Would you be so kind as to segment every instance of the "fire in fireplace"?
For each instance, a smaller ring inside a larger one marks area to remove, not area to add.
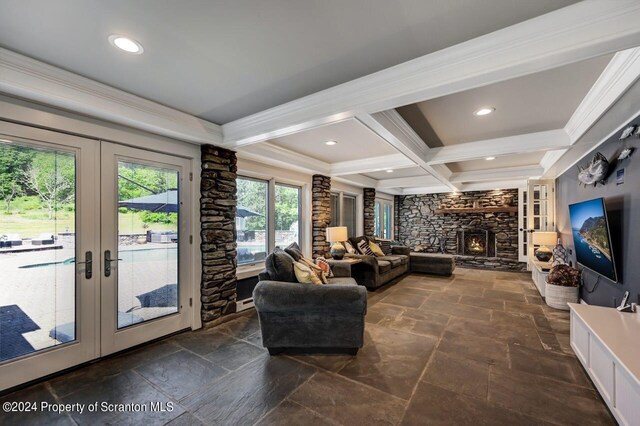
[[[462,229],[457,232],[458,246],[457,251],[459,255],[474,256],[495,257],[496,239],[495,233],[491,231],[483,229]]]

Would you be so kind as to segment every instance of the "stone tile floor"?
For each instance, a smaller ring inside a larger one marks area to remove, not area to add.
[[[454,277],[444,278],[412,274],[369,295],[365,345],[357,356],[292,354],[270,357],[261,346],[258,321],[255,312],[211,329],[184,333],[123,355],[98,362],[2,398],[0,401],[48,401],[62,403],[174,403],[173,411],[76,413],[67,414],[41,413],[0,416],[0,424],[71,424],[268,425],[441,424],[446,425],[615,424],[569,347],[569,314],[548,308],[535,290],[528,274],[458,269]]]

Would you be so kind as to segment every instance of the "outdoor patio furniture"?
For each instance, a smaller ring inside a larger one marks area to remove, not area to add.
[[[6,237],[5,243],[5,247],[10,247],[21,246],[23,243],[21,236],[18,234],[8,234]]]
[[[31,244],[34,245],[49,245],[54,244],[54,237],[52,234],[48,233],[43,233],[36,239],[32,239]]]

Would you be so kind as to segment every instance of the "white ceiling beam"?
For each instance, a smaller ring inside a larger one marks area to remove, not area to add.
[[[462,161],[481,159],[492,156],[497,157],[502,156],[567,148],[570,147],[569,135],[562,129],[532,133],[478,141],[452,145],[431,149],[427,162],[431,165]]]
[[[565,126],[565,130],[569,135],[572,145],[607,111],[631,86],[640,76],[640,48],[636,47],[616,53],[612,59],[589,91]]]
[[[307,173],[316,173],[329,176],[331,172],[331,164],[316,159],[269,143],[264,143],[245,147],[236,154],[240,157],[275,166]]]
[[[581,2],[430,54],[252,115],[223,125],[224,143],[230,148],[259,142],[342,120],[364,113],[370,114],[545,70],[640,45],[640,3],[636,0],[592,0]]]
[[[422,187],[432,185],[442,185],[436,178],[430,175],[426,175],[422,176],[409,177],[386,179],[378,180],[376,185],[376,189],[402,188],[413,187]]]
[[[538,178],[544,174],[544,168],[539,165],[531,165],[527,166],[510,167],[482,170],[459,172],[452,173],[451,180],[453,182],[462,183],[485,182],[490,182],[520,179],[525,179]]]
[[[410,159],[417,165],[434,177],[442,184],[447,186],[452,190],[457,190],[456,185],[451,183],[448,179],[450,172],[446,166],[433,167],[426,162],[426,158],[430,155],[430,149],[424,142],[406,122],[394,109],[377,113],[371,115],[367,114],[360,114],[357,118],[364,124],[395,148]]]
[[[598,121],[605,114],[609,111],[634,84],[640,76],[640,47],[617,52],[596,81],[566,124],[564,128],[569,136],[571,145],[575,145]],[[540,163],[545,169],[545,178],[556,177],[552,171],[557,163],[567,151],[548,151]],[[585,148],[581,148],[576,151],[583,152]]]
[[[483,191],[496,189],[497,190],[503,189],[524,188],[527,186],[527,181],[524,179],[520,180],[508,180],[492,182],[479,182],[475,183],[465,184],[462,190],[465,191]]]
[[[41,103],[153,133],[189,142],[200,144],[207,143],[221,145],[223,140],[221,126],[185,113],[136,96],[123,91],[27,57],[0,47],[0,92]]]
[[[367,173],[391,169],[399,169],[411,167],[415,167],[417,165],[404,155],[400,153],[376,157],[364,158],[356,160],[344,161],[330,164],[330,175],[335,176],[363,173]]]
[[[456,192],[449,187],[445,185],[440,184],[438,185],[426,186],[420,187],[416,187],[405,188],[401,191],[403,195],[428,194],[445,193]]]
[[[374,179],[358,174],[359,175],[338,176],[334,176],[330,179],[337,181],[353,185],[354,186],[366,188],[375,188],[377,181]]]

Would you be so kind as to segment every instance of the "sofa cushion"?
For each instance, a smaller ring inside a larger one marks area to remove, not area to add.
[[[376,256],[380,257],[385,255],[385,253],[384,253],[379,245],[372,241],[369,241],[369,246],[371,250]]]
[[[408,258],[405,256],[393,255],[389,255],[387,256],[382,256],[377,259],[391,262],[390,263],[393,268],[406,264]]]
[[[297,243],[295,241],[283,250],[292,257],[294,261],[298,261],[304,256],[301,249]]]
[[[331,285],[357,285],[357,283],[354,278],[348,277],[336,277],[328,279],[328,284]]]
[[[389,272],[387,271],[391,270],[391,262],[386,260],[380,260],[378,257],[377,263],[378,261],[379,272],[382,273]]]
[[[297,282],[294,270],[294,259],[280,248],[275,248],[273,252],[267,258],[265,262],[266,271],[270,278],[275,281],[292,282]]]

